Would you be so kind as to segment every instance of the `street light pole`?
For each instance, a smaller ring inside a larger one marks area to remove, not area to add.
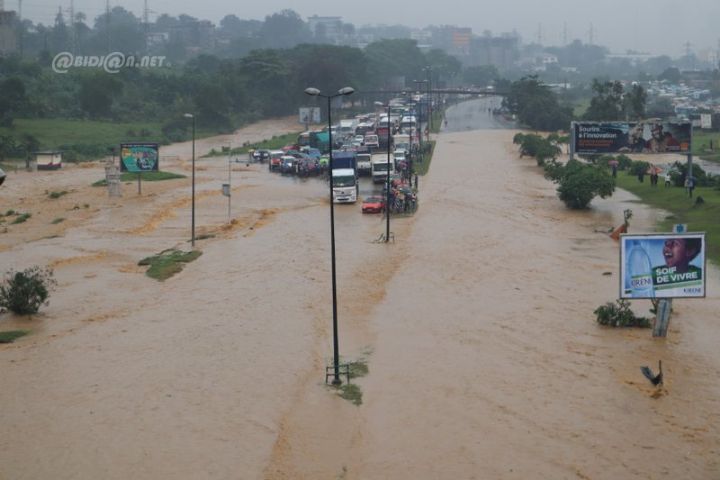
[[[317,96],[327,98],[328,112],[329,165],[329,184],[330,216],[331,244],[331,259],[332,293],[333,327],[333,358],[334,376],[332,384],[337,386],[341,384],[339,368],[339,344],[337,314],[337,297],[336,274],[335,238],[334,217],[333,186],[332,172],[333,166],[333,154],[331,110],[331,101],[334,97],[349,95],[355,91],[350,87],[345,87],[339,90],[337,94],[331,95],[322,95],[319,89],[311,88],[306,88],[304,92],[311,96]]]
[[[194,114],[185,113],[183,117],[192,119],[192,189],[191,212],[191,244],[194,249],[195,243],[195,142],[196,122]]]
[[[387,132],[387,176],[386,180],[387,184],[386,201],[386,230],[385,243],[389,243],[390,231],[390,186],[390,149],[391,137],[390,114],[390,104],[388,101],[387,112],[388,127]]]

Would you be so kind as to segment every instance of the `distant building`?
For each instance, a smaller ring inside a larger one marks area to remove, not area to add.
[[[0,56],[6,56],[16,53],[18,49],[17,28],[17,19],[15,11],[0,11]]]
[[[169,34],[169,40],[181,42],[187,46],[189,51],[196,52],[205,51],[213,49],[215,45],[215,27],[210,21],[204,20],[201,20],[183,24],[177,26],[171,27]]]
[[[512,35],[497,37],[488,36],[476,37],[471,40],[469,58],[467,62],[468,66],[493,65],[502,70],[506,70],[512,67],[514,63],[519,56],[519,37]]]
[[[345,39],[345,35],[343,29],[342,17],[324,16],[313,15],[307,19],[308,27],[315,38],[331,44],[341,44]]]

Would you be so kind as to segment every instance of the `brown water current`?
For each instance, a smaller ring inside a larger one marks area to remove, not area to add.
[[[675,301],[668,339],[652,339],[650,330],[612,330],[597,326],[592,311],[618,296],[618,245],[603,232],[622,223],[622,210],[632,208],[631,232],[649,232],[662,213],[647,209],[621,190],[584,212],[567,211],[533,159],[519,159],[509,129],[440,133],[431,172],[420,180],[420,209],[414,217],[391,220],[396,243],[373,244],[386,225],[381,217],[361,214],[359,204],[335,206],[340,352],[344,360],[366,359],[370,374],[352,381],[362,389],[364,403],[356,407],[323,384],[325,367],[332,358],[329,222],[326,182],[269,174],[265,165],[233,164],[232,224],[227,221],[227,199],[219,193],[229,168],[225,158],[198,160],[197,224],[203,256],[162,284],[145,276],[138,260],[171,247],[190,250],[190,179],[145,184],[139,197],[133,183],[124,185],[122,199],[108,199],[106,190],[88,186],[103,175],[102,164],[50,173],[12,173],[0,191],[0,212],[12,208],[33,213],[31,219],[0,234],[0,271],[38,264],[52,266],[59,284],[48,306],[31,319],[0,314],[0,330],[27,329],[33,333],[0,348],[0,479],[488,479],[566,478],[593,479],[720,479],[720,302],[718,269],[709,267],[707,299]],[[257,140],[294,129],[290,122],[270,122],[236,133],[232,142]],[[167,170],[188,173],[189,144],[166,147]],[[666,385],[659,392],[640,374],[640,365],[655,366],[662,358]],[[200,153],[228,142],[222,138],[204,140]],[[634,310],[647,316],[650,303],[636,300]],[[52,201],[44,191],[62,189],[70,193]]]

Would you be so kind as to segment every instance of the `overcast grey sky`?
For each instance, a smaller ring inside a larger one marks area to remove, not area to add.
[[[155,12],[176,15],[182,13],[217,22],[224,16],[231,13],[241,18],[262,20],[266,16],[284,9],[293,9],[305,19],[314,14],[325,16],[341,16],[344,21],[358,26],[366,24],[402,24],[413,27],[423,27],[429,25],[453,25],[472,28],[475,35],[489,29],[494,34],[516,30],[526,42],[537,40],[539,31],[544,45],[562,45],[565,23],[569,40],[578,38],[587,44],[592,23],[595,43],[607,46],[615,53],[623,53],[628,49],[668,54],[674,57],[684,53],[686,41],[696,53],[712,48],[717,50],[720,37],[720,0],[638,0],[632,1],[610,0],[547,0],[543,2],[532,0],[498,0],[493,2],[484,0],[321,0],[244,0],[239,1],[221,0],[148,0],[150,9]],[[71,0],[23,0],[24,16],[50,24],[59,6],[69,8]],[[105,9],[105,0],[75,0],[75,10],[84,11],[91,20]],[[143,8],[143,0],[111,0],[111,6],[120,5],[140,15]],[[17,9],[17,0],[5,0],[6,9]]]

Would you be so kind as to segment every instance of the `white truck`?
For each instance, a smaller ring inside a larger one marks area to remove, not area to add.
[[[393,169],[394,159],[392,154],[389,155],[389,164],[388,161],[388,153],[378,153],[371,156],[371,172],[373,183],[383,183],[387,181],[388,170],[393,174]]]
[[[343,119],[345,120],[340,120],[340,124],[338,134],[343,137],[347,138],[355,136],[355,130],[358,124],[358,119]]]
[[[359,175],[371,175],[371,153],[358,153],[356,158],[357,162],[357,169]]]
[[[357,175],[357,169],[356,156],[355,152],[343,151],[333,153],[333,158],[331,175],[333,198],[333,203],[354,203],[357,201],[359,186]]]

